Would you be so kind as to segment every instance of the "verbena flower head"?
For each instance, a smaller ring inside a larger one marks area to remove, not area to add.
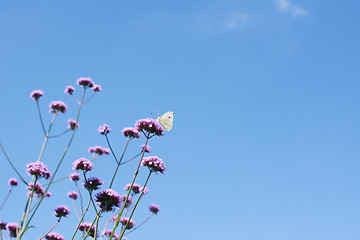
[[[115,222],[117,221],[118,215],[119,214],[116,214],[110,218],[110,221]]]
[[[138,138],[140,137],[139,132],[136,128],[128,127],[127,127],[123,129],[122,132],[124,136],[130,138],[130,139],[134,138]]]
[[[64,89],[65,94],[73,95],[71,94],[74,92],[75,88],[72,86],[67,86],[65,90]]]
[[[46,192],[44,197],[46,197],[50,198],[52,195],[52,193],[48,191],[49,192]]]
[[[47,179],[51,177],[51,172],[49,171],[47,166],[41,162],[32,162],[34,163],[29,163],[26,165],[27,169],[28,170],[26,170],[29,176],[35,176],[38,178],[43,178]]]
[[[77,80],[77,85],[83,86],[85,88],[87,87],[92,88],[94,86],[94,82],[90,79],[92,78],[80,78],[78,79]]]
[[[163,173],[166,169],[166,167],[164,163],[161,159],[156,156],[151,156],[149,157],[144,157],[142,163],[141,163],[142,165],[147,167],[152,171],[156,173],[158,172]]]
[[[151,204],[149,207],[149,209],[152,213],[157,214],[160,210],[160,209],[159,205]]]
[[[64,240],[64,238],[61,234],[54,232],[50,232],[52,233],[48,233],[45,237],[46,240]]]
[[[67,195],[68,197],[74,200],[76,200],[78,197],[78,193],[74,191],[70,191],[72,192],[68,192]]]
[[[0,230],[5,230],[6,228],[7,223],[6,222],[0,221]]]
[[[141,146],[142,151],[144,151],[144,147],[145,148],[145,152],[147,153],[151,153],[151,147],[148,145],[146,145],[146,148],[145,145],[144,144],[142,145]]]
[[[76,182],[80,180],[80,175],[77,173],[75,172],[69,175],[70,180]]]
[[[100,146],[93,146],[95,147],[91,147],[88,149],[89,153],[94,153],[100,156],[106,154],[108,154],[106,155],[110,154],[110,150],[108,148],[104,148]]]
[[[68,122],[68,126],[66,127],[70,130],[74,130],[78,128],[79,128],[79,123],[75,122],[77,121],[73,119],[69,119]]]
[[[138,194],[140,191],[141,186],[139,184],[135,183],[134,183],[132,187],[132,191],[134,194]],[[131,184],[128,184],[123,188],[128,191],[130,188]]]
[[[127,225],[126,229],[130,229],[134,227],[135,223],[131,218],[129,222],[129,219],[125,217],[121,217],[120,221],[123,226],[125,227],[126,225],[127,223]]]
[[[94,92],[98,92],[102,91],[102,89],[100,85],[96,84],[94,84],[92,88],[94,91]]]
[[[18,180],[14,178],[10,178],[8,181],[8,184],[11,186],[17,186],[19,184]]]
[[[85,223],[81,223],[79,226],[79,230],[85,233],[90,229],[90,227],[92,224],[88,222],[83,222]],[[96,237],[94,236],[95,234],[95,223],[91,228],[90,232],[89,230],[89,235],[92,237]]]
[[[158,136],[162,136],[164,131],[164,129],[155,119],[147,118],[146,119],[142,119],[138,120],[135,124],[135,126],[139,132],[145,131],[150,134],[154,134]]]
[[[109,237],[111,236],[112,232],[112,230],[107,230],[104,232],[104,236],[105,235]],[[115,232],[114,233],[113,238],[116,240],[117,238],[118,240],[120,236]]]
[[[29,194],[34,191],[34,193],[38,195],[38,197],[41,197],[45,192],[43,186],[42,188],[42,184],[38,183],[37,182],[34,187],[34,184],[35,183],[29,183],[29,186],[25,187],[29,190]]]
[[[35,90],[31,92],[30,97],[33,98],[34,101],[38,100],[43,94],[44,96],[44,92],[41,90]]]
[[[130,207],[130,204],[131,206],[133,200],[131,196],[129,195],[125,205],[126,208]],[[122,195],[120,196],[120,200],[121,202],[125,202],[125,201],[127,194]]]
[[[100,126],[99,125],[98,131],[100,134],[105,135],[109,133],[111,129],[109,126],[110,125],[104,124]]]
[[[100,178],[96,177],[93,177],[89,178],[85,181],[83,182],[84,188],[90,191],[92,190],[96,190],[100,188],[98,187],[104,184],[104,183]]]
[[[64,217],[68,217],[66,216],[70,214],[70,211],[68,207],[63,205],[59,205],[55,207],[54,214],[52,214],[56,217],[60,217],[58,218]]]
[[[65,103],[61,101],[52,101],[49,105],[49,112],[52,113],[60,112],[65,113],[67,109],[67,107]]]
[[[93,163],[87,159],[83,158],[81,158],[73,162],[73,168],[71,169],[76,170],[83,170],[85,172],[94,170],[93,169]]]
[[[107,189],[102,191],[101,191],[95,195],[95,199],[99,206],[101,210],[106,212],[114,210],[115,207],[119,207],[119,203],[121,202],[120,195],[115,191],[111,189]]]
[[[13,238],[17,237],[17,231],[19,228],[19,227],[18,223],[9,223],[6,225],[6,229],[9,233],[10,237],[15,237]]]
[[[141,187],[140,190],[141,193],[142,191],[144,195],[145,194],[149,193],[149,189],[147,187],[143,188],[145,187]]]

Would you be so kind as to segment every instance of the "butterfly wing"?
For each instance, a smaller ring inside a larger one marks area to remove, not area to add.
[[[170,131],[173,126],[174,113],[172,112],[168,112],[164,114],[159,117],[158,116],[158,121],[163,128],[167,131]]]

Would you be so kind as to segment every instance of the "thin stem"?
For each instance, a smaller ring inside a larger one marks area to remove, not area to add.
[[[94,91],[93,95],[91,95],[86,101],[85,100],[83,104],[87,103],[89,100],[95,96],[96,92]]]
[[[77,99],[72,93],[71,95],[75,100],[79,105],[80,103]]]
[[[118,161],[116,157],[116,155],[113,150],[112,148],[109,140],[107,134],[105,134],[106,139],[109,147],[112,153],[112,154],[114,157],[116,161],[117,164],[118,162]]]
[[[121,157],[118,163],[113,176],[110,184],[109,188],[111,188],[113,183],[118,170],[124,155],[128,146],[128,144],[131,139],[129,138],[127,138],[127,141]]]
[[[90,198],[89,201],[85,209],[83,214],[82,215],[81,219],[79,221],[79,223],[78,223],[74,233],[71,239],[72,240],[73,240],[79,228],[79,227],[83,220],[85,215],[86,215],[87,212],[91,202]]]
[[[0,211],[2,209],[10,195],[12,190],[12,187],[10,187],[7,195],[5,199],[0,207]]]
[[[126,164],[127,163],[133,160],[138,157],[138,156],[142,154],[142,151],[136,155],[132,158],[126,161],[121,163],[120,165]]]
[[[119,240],[121,240],[127,228],[128,224],[129,224],[132,217],[140,200],[144,193],[144,191],[141,191],[141,193],[131,213],[125,226],[124,227],[124,228],[120,236]],[[143,187],[144,190],[146,186],[151,175],[153,171],[150,170],[149,174]]]
[[[41,161],[42,157],[44,153],[45,147],[47,143],[51,129],[53,125],[55,119],[58,113],[58,112],[57,110],[54,114],[49,127],[48,132],[47,132],[44,140],[43,145],[41,149],[39,157],[37,161]]]
[[[52,231],[57,225],[60,221],[60,217],[59,219],[51,229],[38,239],[38,240],[42,240],[45,236],[46,238],[46,235]]]
[[[92,228],[95,223],[95,221],[97,222],[100,217],[101,213],[102,215],[102,210],[99,210],[99,212],[97,212],[96,218],[95,218],[87,231],[83,239],[87,239],[86,238],[89,234]],[[96,239],[96,233],[97,235],[96,230],[95,228],[94,239]]]
[[[68,129],[62,133],[55,135],[47,137],[49,138],[54,138],[62,136],[71,130],[72,129]]]
[[[0,146],[6,158],[10,164],[13,169],[16,173],[23,183],[25,183],[28,187],[28,184],[18,171],[17,171],[15,167],[12,163],[10,159],[6,153],[4,148],[2,144],[1,143],[0,141]]]
[[[40,109],[39,102],[40,101],[36,100],[37,107],[40,119],[43,132],[46,137],[46,133],[43,121],[42,116]]]
[[[79,188],[77,184],[77,182],[75,182],[76,187],[80,197],[81,205],[81,212],[83,215],[83,199]]]
[[[54,177],[55,177],[58,170],[66,155],[74,138],[77,128],[75,128],[67,146],[53,174],[49,182],[49,184],[45,190],[45,193],[41,198],[30,218],[29,221],[26,226],[28,226],[28,225],[32,219],[41,203],[52,182],[53,182]],[[86,88],[84,88],[84,90],[81,102],[79,106],[79,110],[78,111],[76,120],[76,124],[78,123],[82,106],[82,102],[83,102],[86,90]]]
[[[142,160],[144,155],[145,151],[149,138],[149,137],[145,135],[146,136],[146,140],[142,154],[142,155],[138,164],[136,171],[135,171],[133,179],[130,186],[126,197],[122,206],[121,210],[115,223],[115,225],[113,229],[112,233],[109,239],[110,240],[112,239],[116,229],[118,227],[120,219],[124,209],[129,196],[132,189],[134,183],[138,174],[141,163]]]
[[[108,225],[113,217],[117,215],[117,212],[116,214],[109,218],[109,219],[106,223],[103,231],[100,239],[101,240],[103,239],[103,235],[104,236],[107,229]]]
[[[29,199],[29,203],[27,207],[27,209],[25,215],[25,222],[24,220],[25,225],[23,225],[21,230],[20,233],[20,239],[21,237],[24,233],[27,226],[27,224],[26,224],[28,219],[31,207],[32,201],[34,197],[35,190],[37,181],[37,177],[35,177],[33,188],[31,192],[30,198]]]
[[[63,180],[68,178],[70,176],[68,175],[66,176],[65,176],[56,180],[55,180],[51,183],[55,183]],[[45,186],[46,186],[50,183],[46,183],[44,184],[42,185]]]
[[[75,210],[76,215],[79,221],[80,221],[80,219],[76,206],[74,198],[73,201],[73,206]]]
[[[124,235],[126,235],[136,230],[146,223],[147,221],[151,219],[151,217],[155,214],[153,213],[141,223],[136,227],[125,233]]]

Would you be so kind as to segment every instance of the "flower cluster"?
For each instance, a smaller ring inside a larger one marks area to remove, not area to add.
[[[69,216],[70,212],[70,211],[68,207],[63,205],[59,205],[55,208],[54,212],[54,216],[57,217],[61,218],[62,217],[67,217],[68,214]]]
[[[131,196],[129,195],[125,204],[125,208],[131,207],[129,206],[132,204],[133,200]],[[127,194],[122,195],[120,196],[120,200],[121,202],[125,202],[125,201]]]
[[[80,180],[80,175],[77,173],[75,172],[69,175],[70,180],[76,182]]]
[[[100,134],[105,135],[106,135],[110,132],[111,128],[108,126],[110,125],[104,124],[100,126],[99,125],[98,131]]]
[[[123,129],[122,132],[124,136],[130,138],[130,139],[134,138],[138,138],[140,137],[139,132],[136,128],[128,127],[127,127]]]
[[[83,222],[85,223],[81,223],[79,226],[79,230],[85,233],[90,229],[89,234],[91,237],[95,237],[95,225],[92,225],[92,224],[88,222]],[[91,226],[91,230],[90,228]]]
[[[148,145],[145,146],[144,144],[140,146],[142,150],[143,152],[145,147],[145,152],[147,153],[151,153],[151,147]]]
[[[8,184],[11,186],[17,186],[19,184],[18,180],[14,178],[10,178],[8,181]]]
[[[34,101],[38,100],[43,94],[44,96],[44,92],[41,90],[35,90],[31,92],[30,97],[33,98]]]
[[[74,130],[78,128],[79,128],[79,124],[80,123],[76,122],[77,121],[73,119],[69,119],[68,122],[68,127],[66,127],[70,130]]]
[[[49,112],[52,113],[60,112],[65,113],[67,109],[67,107],[65,103],[61,101],[52,101],[49,105]]]
[[[130,229],[134,227],[135,223],[131,218],[129,222],[129,219],[125,217],[121,217],[120,221],[125,228],[126,225],[126,229]]]
[[[94,86],[94,82],[90,79],[92,78],[80,78],[78,79],[77,80],[77,85],[83,86],[85,88],[87,87],[92,88]]]
[[[139,185],[140,184],[134,183],[132,187],[132,191],[134,194],[138,194],[140,191],[141,186]],[[132,184],[128,184],[123,188],[128,191],[130,189],[131,185]]]
[[[141,187],[140,189],[140,193],[141,191],[144,195],[145,194],[149,193],[149,189],[146,187]]]
[[[65,90],[63,91],[67,94],[72,95],[73,91],[74,93],[75,88],[72,86],[67,86]]]
[[[73,168],[71,169],[76,170],[83,170],[85,172],[94,170],[93,169],[93,163],[90,161],[84,158],[81,158],[73,162]]]
[[[104,183],[100,178],[96,177],[93,177],[89,178],[85,181],[83,182],[84,188],[88,190],[89,191],[96,190],[100,188],[98,187],[104,184]]]
[[[94,92],[98,92],[102,91],[102,89],[100,85],[96,84],[94,84],[92,88],[92,89]]]
[[[29,193],[30,195],[32,191],[33,192],[39,197],[41,197],[45,192],[44,187],[43,189],[42,184],[38,183],[37,182],[34,187],[34,184],[35,183],[29,183],[28,187],[26,188],[30,191]]]
[[[7,223],[6,222],[0,221],[0,230],[5,230],[6,228]]]
[[[70,191],[72,192],[68,192],[67,195],[68,197],[74,200],[76,200],[78,197],[78,193],[74,191]]]
[[[29,176],[35,176],[38,178],[43,178],[47,179],[51,177],[51,172],[49,171],[47,166],[41,162],[32,162],[34,163],[29,163],[26,165],[27,169],[26,171],[27,171]]]
[[[88,149],[89,153],[94,153],[100,156],[104,154],[108,154],[106,155],[110,154],[110,150],[108,148],[104,148],[100,146],[93,146],[95,147],[91,147]]]
[[[164,129],[155,119],[147,118],[146,119],[142,119],[138,120],[135,124],[136,129],[140,132],[145,131],[149,133],[150,134],[154,134],[158,136],[162,136],[164,135],[163,133]]]
[[[157,214],[160,210],[160,209],[159,205],[157,205],[153,204],[149,206],[149,209],[152,213]]]
[[[6,225],[6,229],[9,233],[10,237],[15,237],[16,239],[17,235],[17,231],[18,231],[20,227],[19,227],[18,223],[9,223]]]
[[[166,169],[166,167],[164,163],[161,159],[156,156],[151,156],[149,157],[144,157],[142,163],[140,163],[144,166],[148,167],[151,170],[149,171],[164,173],[164,172]]]
[[[109,237],[110,237],[113,231],[111,230],[106,230],[104,233],[104,235],[108,236]],[[119,239],[120,236],[115,232],[114,233],[113,238],[115,239]]]
[[[50,232],[52,233],[48,233],[45,237],[46,240],[64,240],[64,238],[61,234],[54,232]]]
[[[119,207],[119,202],[120,204],[121,199],[120,195],[115,191],[111,189],[108,189],[101,191],[95,195],[96,203],[97,201],[101,210],[106,212],[114,210],[114,207]]]

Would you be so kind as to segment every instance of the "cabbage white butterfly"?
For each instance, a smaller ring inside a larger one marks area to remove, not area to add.
[[[159,117],[157,117],[157,120],[160,124],[166,131],[170,131],[173,126],[174,113],[170,111],[165,113]]]

